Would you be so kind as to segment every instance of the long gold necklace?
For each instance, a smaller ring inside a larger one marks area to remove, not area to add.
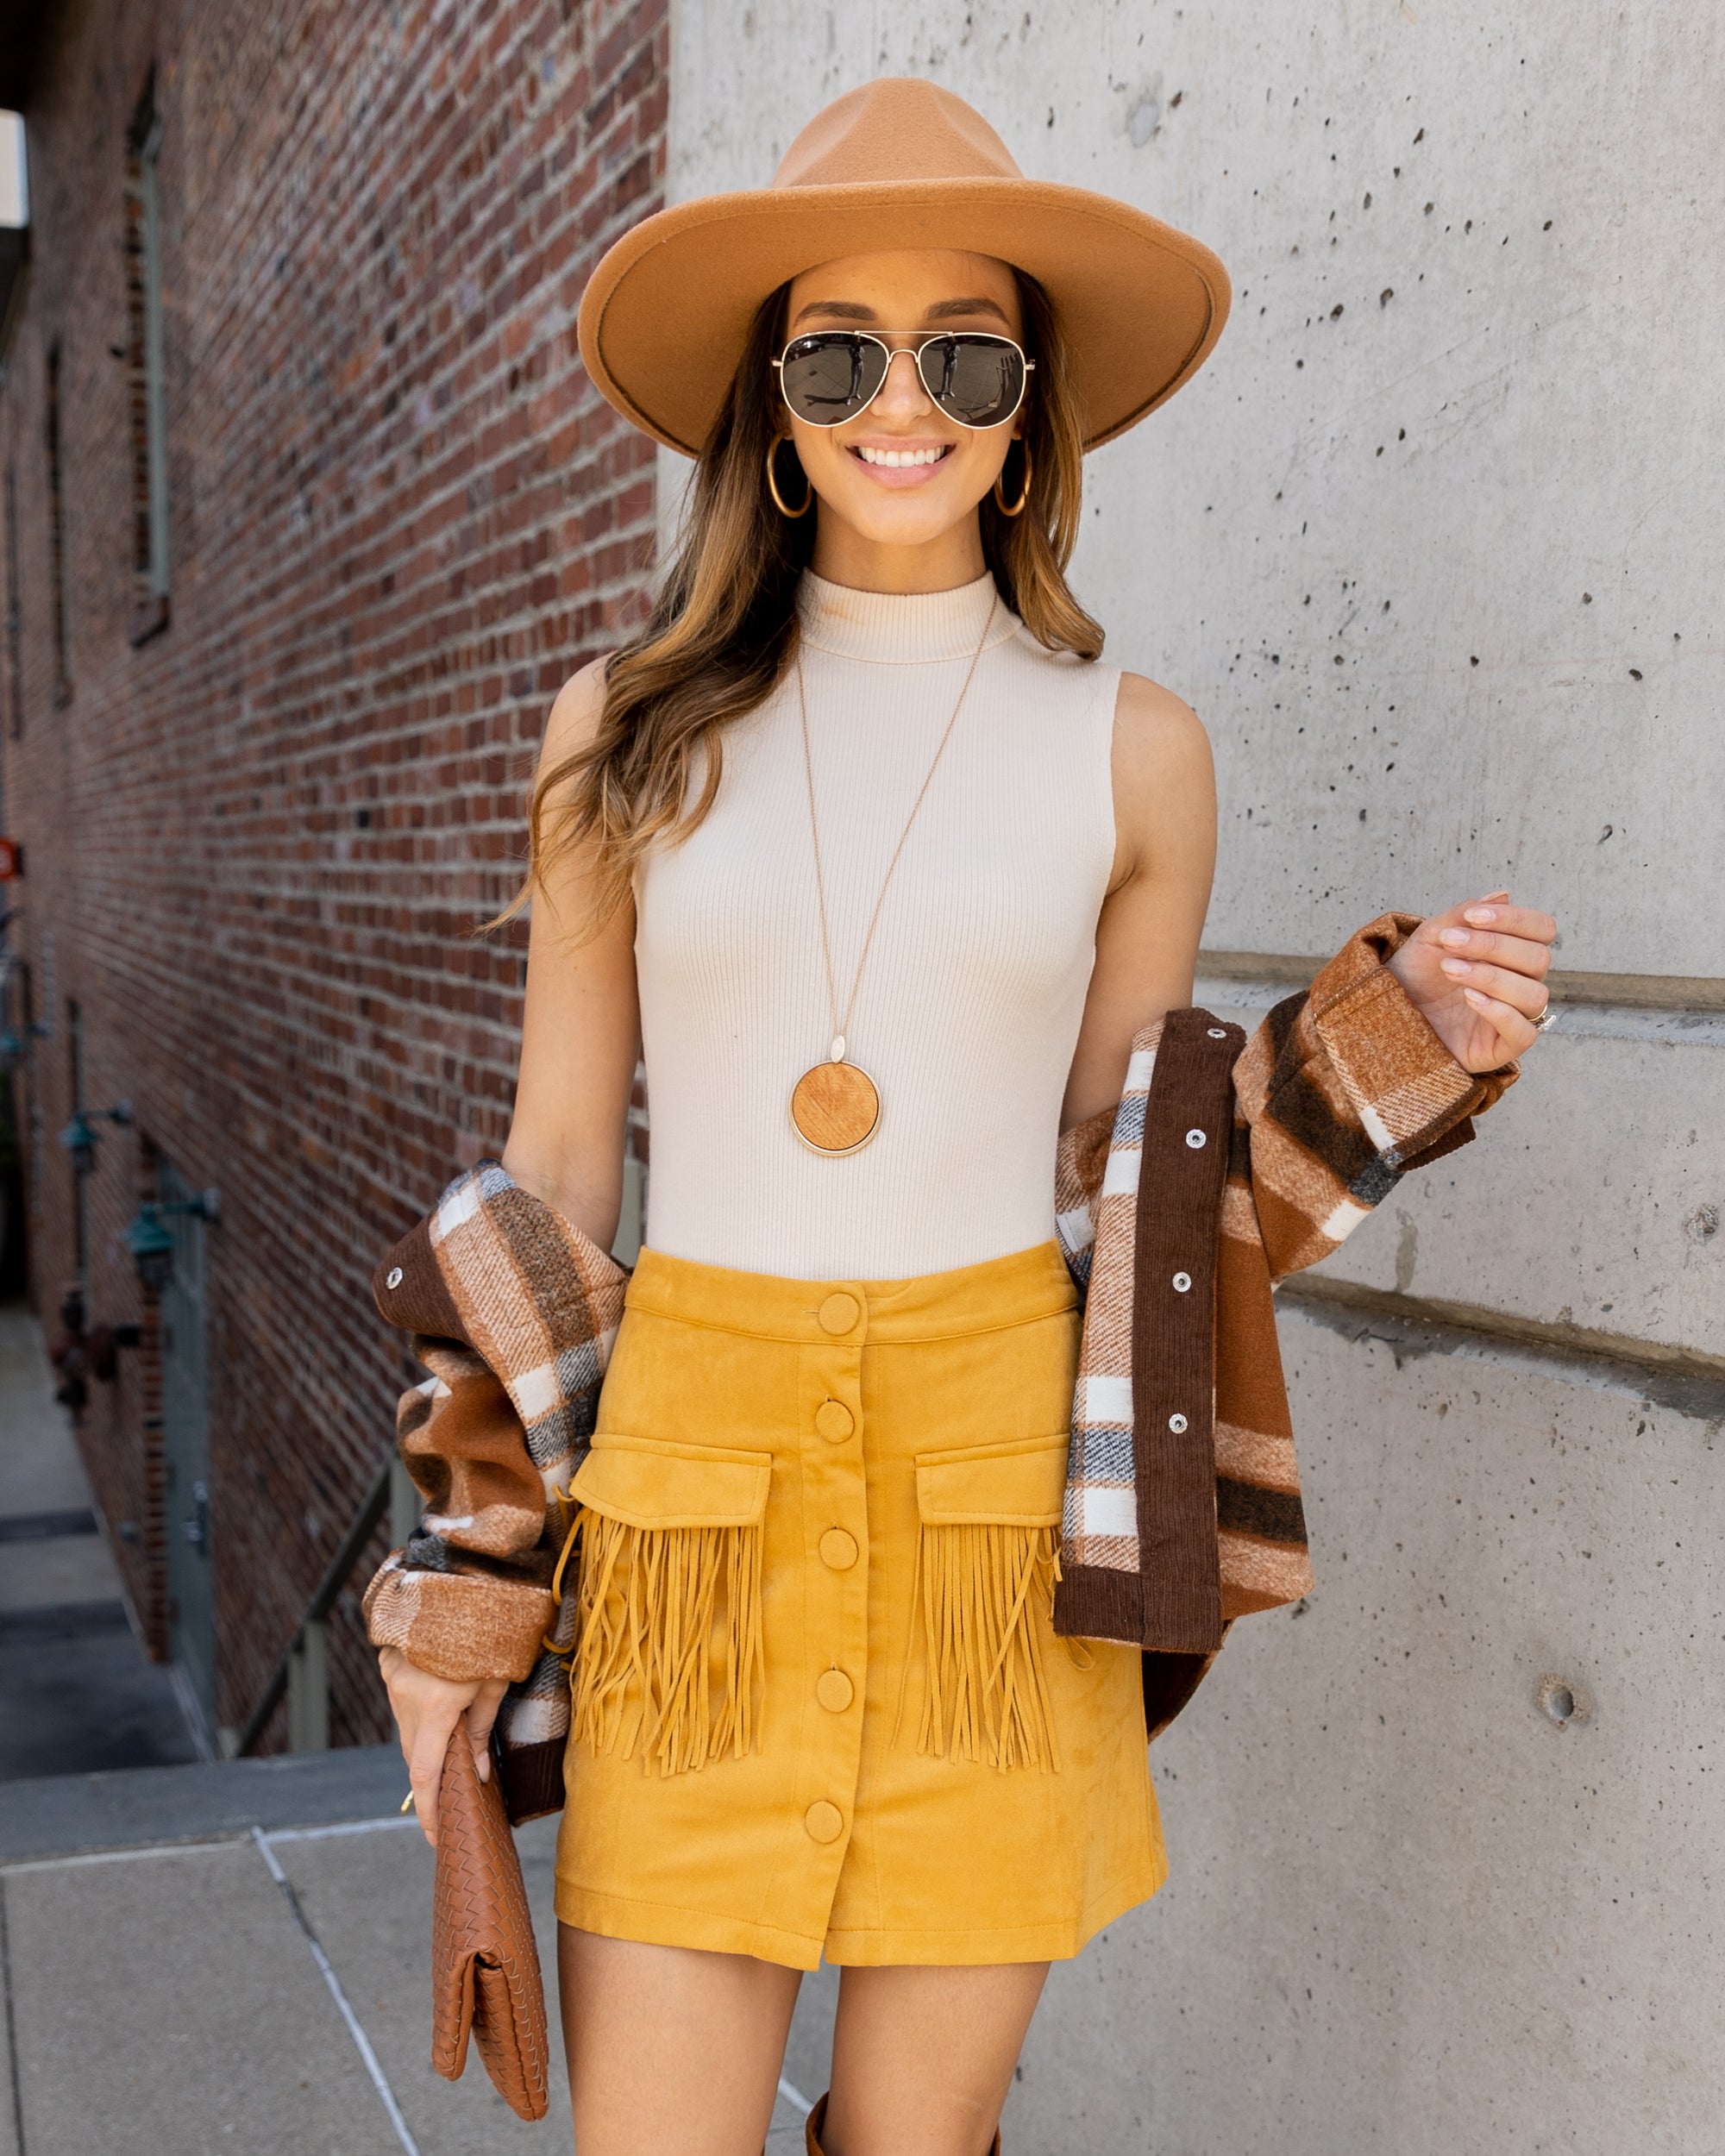
[[[955,725],[974,675],[994,617],[994,599],[953,710],[892,856],[867,927],[848,999],[841,1018],[837,995],[816,804],[804,678],[799,650],[796,668],[807,792],[826,980],[833,1031],[827,1059],[811,1066],[796,1082],[789,1100],[789,1119],[800,1140],[812,1150],[832,1157],[856,1152],[869,1141],[878,1126],[881,1112],[879,1090],[868,1073],[847,1057],[847,1034],[862,975],[889,883]]]

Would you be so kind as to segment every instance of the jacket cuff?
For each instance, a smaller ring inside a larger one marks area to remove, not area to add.
[[[1404,1170],[1417,1156],[1467,1141],[1463,1125],[1493,1105],[1520,1074],[1515,1062],[1484,1075],[1469,1072],[1453,1057],[1386,962],[1420,924],[1418,917],[1391,912],[1365,927],[1319,973],[1308,996],[1311,1023],[1368,1138],[1386,1167]]]
[[[511,1827],[562,1810],[565,1802],[565,1757],[568,1747],[567,1736],[526,1745],[500,1747],[493,1753],[507,1816]]]
[[[1142,1646],[1145,1625],[1141,1574],[1094,1565],[1064,1562],[1055,1584],[1051,1626],[1057,1636],[1113,1641],[1134,1646]]]
[[[375,1646],[396,1645],[417,1667],[448,1682],[466,1683],[500,1679],[513,1683],[525,1679],[537,1658],[555,1610],[549,1589],[475,1573],[442,1573],[411,1570],[399,1549],[386,1559],[367,1589],[362,1607],[369,1639]]]

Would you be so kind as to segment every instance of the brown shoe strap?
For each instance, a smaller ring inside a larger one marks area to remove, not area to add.
[[[824,2128],[828,2097],[825,2092],[813,2106],[806,2121],[806,2156],[825,2156],[819,2136]],[[1001,2139],[998,2127],[988,2156],[1001,2156]]]

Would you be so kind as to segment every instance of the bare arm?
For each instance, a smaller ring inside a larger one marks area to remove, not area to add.
[[[535,899],[530,930],[524,1031],[515,1111],[502,1162],[511,1175],[608,1250],[614,1238],[619,1217],[626,1114],[638,1052],[639,1016],[633,948],[635,910],[628,899],[591,940],[576,941],[591,897],[590,852],[560,860]],[[595,661],[566,684],[552,708],[542,754],[542,768],[553,765],[590,740],[603,704],[603,661]]]
[[[575,941],[589,899],[590,857],[580,856],[560,862],[533,906],[522,1050],[515,1112],[503,1163],[513,1177],[607,1249],[615,1237],[620,1207],[624,1121],[638,1050],[639,1024],[633,953],[634,913],[628,902],[590,941]],[[421,1826],[435,1845],[440,1772],[450,1734],[464,1713],[481,1776],[489,1775],[489,1734],[506,1687],[501,1682],[453,1683],[422,1670],[392,1645],[380,1650],[380,1664],[398,1727]],[[567,683],[553,705],[542,751],[542,768],[555,764],[592,736],[603,696],[602,664],[596,661]]]
[[[1190,1005],[1200,940],[1210,893],[1217,840],[1214,778],[1209,744],[1201,721],[1176,696],[1141,676],[1123,674],[1115,713],[1112,759],[1116,842],[1114,870],[1098,923],[1095,962],[1061,1118],[1065,1130],[1114,1105],[1122,1092],[1132,1035],[1167,1011]]]

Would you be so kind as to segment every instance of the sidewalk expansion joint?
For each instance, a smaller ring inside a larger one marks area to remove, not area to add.
[[[420,2152],[372,2045],[348,1999],[336,1973],[304,1912],[293,1887],[276,1858],[270,1837],[254,1825],[250,1834],[308,1945],[313,1959],[360,2055],[363,2065],[387,2114],[405,2156],[420,2156]]]
[[[14,1992],[11,1971],[8,1915],[3,1878],[0,1878],[0,1995],[3,1995],[4,2027],[16,2156],[27,2156]]]

